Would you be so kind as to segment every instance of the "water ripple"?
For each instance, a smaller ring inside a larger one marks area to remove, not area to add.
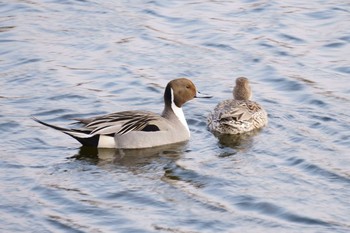
[[[260,213],[272,216],[283,219],[290,222],[294,222],[300,224],[313,225],[317,225],[330,226],[330,224],[323,221],[306,217],[295,214],[290,212],[283,208],[267,202],[261,202],[257,200],[253,197],[247,196],[242,196],[237,198],[242,200],[238,201],[236,205],[245,210],[252,211],[256,211]]]
[[[350,183],[350,174],[348,174],[340,175],[334,172],[325,169],[320,167],[315,164],[311,164],[304,160],[305,159],[295,158],[291,158],[287,160],[289,164],[289,165],[298,167],[299,168],[303,170],[303,171],[313,175],[318,176],[323,179],[324,178],[333,182],[339,182],[343,183],[348,184]]]
[[[350,91],[347,79],[350,72],[347,52],[350,39],[348,27],[349,11],[346,2],[308,1],[299,4],[293,0],[267,2],[250,0],[234,1],[162,1],[158,0],[127,2],[119,1],[53,0],[44,3],[35,1],[9,1],[0,3],[0,107],[0,131],[2,142],[0,150],[0,189],[1,229],[7,232],[238,232],[349,232],[348,216],[349,184],[350,114],[348,110]],[[192,138],[186,143],[165,148],[126,151],[84,148],[66,135],[42,127],[31,120],[31,115],[58,125],[67,126],[74,117],[90,117],[117,111],[136,109],[161,112],[163,105],[163,92],[168,81],[178,77],[189,77],[201,92],[213,95],[212,99],[190,101],[184,107]],[[263,105],[268,112],[269,122],[267,127],[251,134],[235,136],[212,135],[206,128],[206,117],[219,101],[231,98],[234,81],[237,76],[247,76],[251,81],[253,99]]]

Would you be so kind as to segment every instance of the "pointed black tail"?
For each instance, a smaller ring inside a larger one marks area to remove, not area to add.
[[[89,135],[90,131],[84,130],[74,129],[70,129],[57,126],[44,122],[32,116],[32,119],[37,122],[41,124],[59,131],[64,133],[72,137],[81,143],[83,146],[96,147],[98,146],[99,139],[100,135]]]

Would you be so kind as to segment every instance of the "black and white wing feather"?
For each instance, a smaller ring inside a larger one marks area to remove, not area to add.
[[[160,119],[160,116],[150,112],[123,111],[125,112],[119,112],[106,115],[99,117],[94,118],[87,121],[88,123],[83,127],[88,130],[91,130],[90,135],[102,134],[108,135],[111,134],[118,134],[122,135],[132,131],[141,131],[153,122]],[[80,122],[84,123],[84,119],[79,119]]]

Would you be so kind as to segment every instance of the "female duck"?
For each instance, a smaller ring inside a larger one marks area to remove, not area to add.
[[[266,111],[259,104],[255,102],[250,100],[252,96],[252,92],[249,83],[248,79],[243,77],[236,78],[236,85],[233,90],[234,99],[231,99],[220,102],[215,108],[213,112],[209,114],[208,119],[208,128],[212,131],[216,133],[225,134],[238,134],[248,132],[253,130],[258,129],[266,125],[268,121]]]
[[[35,121],[44,125],[60,131],[74,138],[85,146],[89,146],[103,148],[109,148],[132,149],[147,148],[175,143],[186,141],[190,138],[190,132],[181,106],[188,101],[198,96],[195,85],[188,79],[182,78],[170,81],[166,87],[164,95],[164,101],[165,105],[162,115],[157,114],[145,111],[127,111],[119,112],[88,119],[76,119],[79,123],[83,124],[83,128],[73,129],[63,128],[46,123],[34,118]],[[209,96],[200,96],[204,98]]]

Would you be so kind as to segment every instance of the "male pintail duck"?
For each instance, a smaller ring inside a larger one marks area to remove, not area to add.
[[[83,124],[83,128],[73,129],[63,128],[43,122],[33,117],[34,120],[44,125],[60,131],[78,140],[82,145],[86,146],[104,148],[136,149],[143,148],[147,148],[187,141],[190,137],[190,132],[182,109],[182,105],[193,98],[207,98],[212,97],[199,94],[196,89],[195,85],[189,80],[185,78],[181,78],[170,81],[165,88],[164,97],[165,106],[161,115],[146,111],[128,111],[118,112],[87,119],[74,119],[79,123]]]
[[[212,132],[222,134],[238,134],[248,132],[253,130],[258,129],[266,125],[268,121],[267,114],[263,107],[256,102],[250,100],[252,96],[252,92],[249,83],[248,79],[244,77],[240,77],[236,79],[236,85],[233,90],[233,95],[234,99],[225,100],[221,102],[215,107],[214,111],[209,114],[208,119],[208,127]]]

